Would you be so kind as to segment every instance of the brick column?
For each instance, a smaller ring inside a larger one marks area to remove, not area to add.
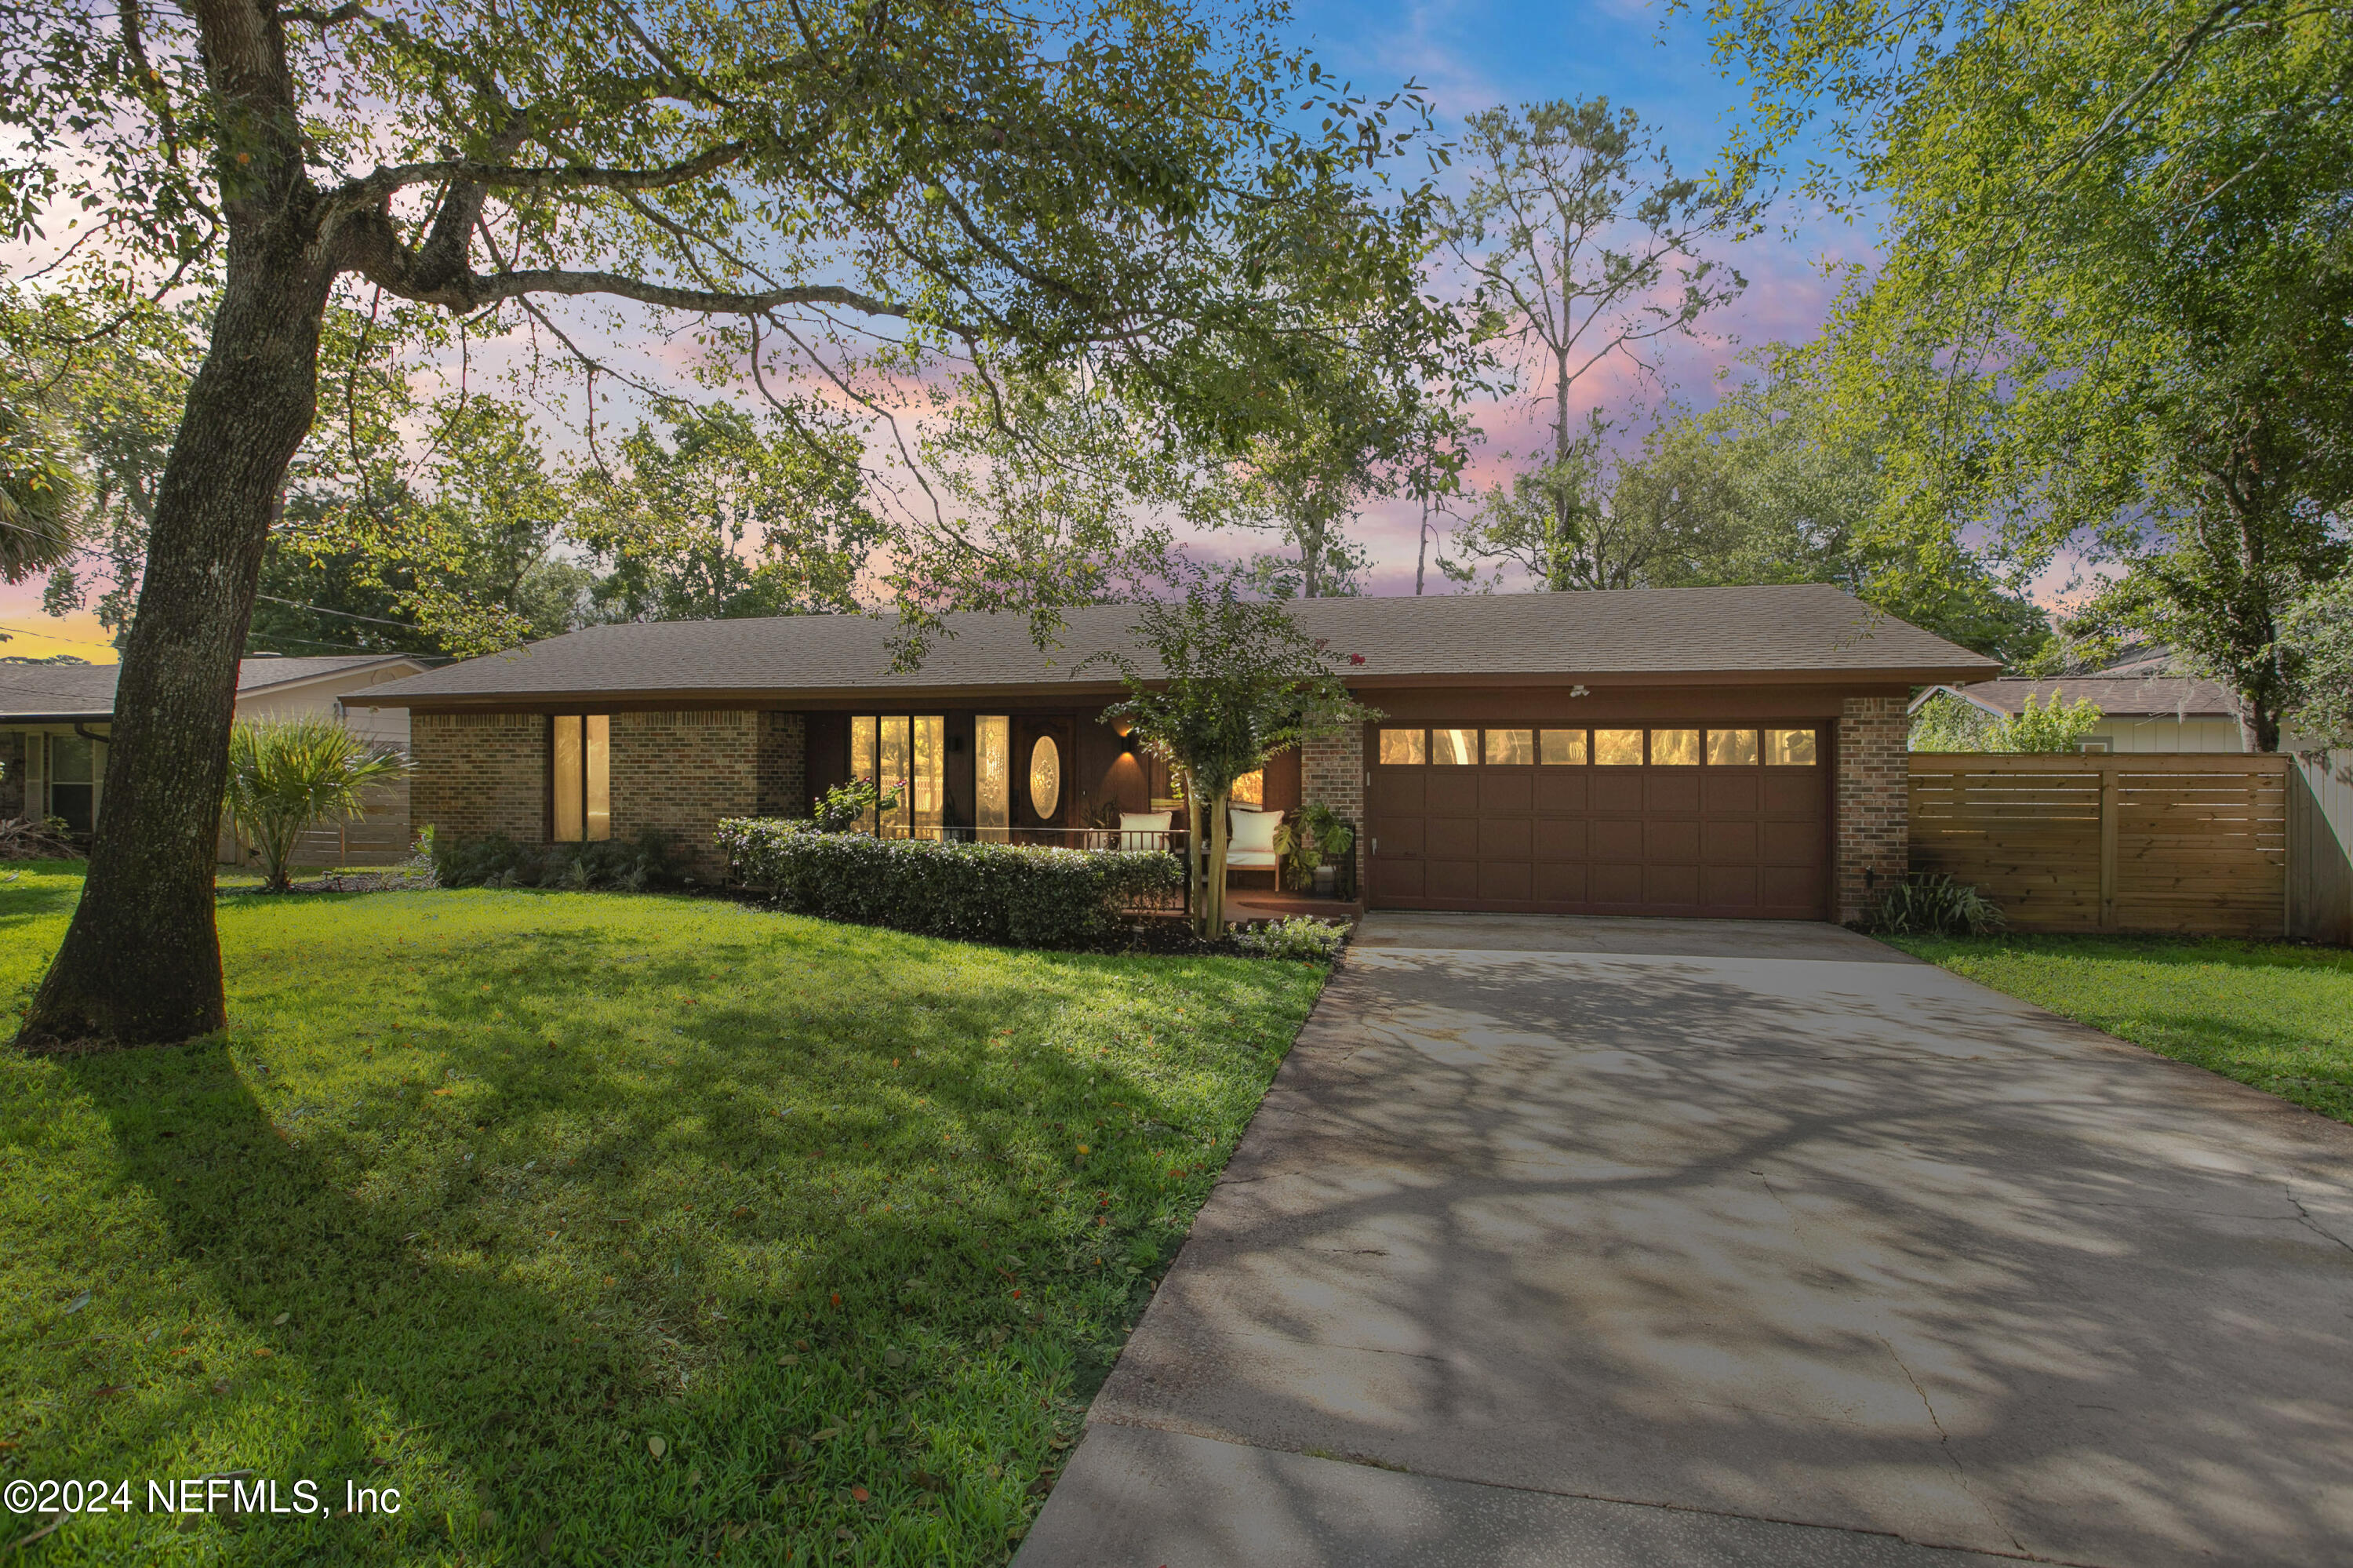
[[[1836,824],[1833,854],[1834,918],[1844,924],[1862,919],[1888,881],[1904,877],[1908,870],[1908,719],[1905,697],[1846,697],[1837,732],[1835,796]]]
[[[1302,806],[1322,803],[1355,825],[1358,832],[1356,856],[1356,886],[1363,886],[1365,851],[1365,726],[1352,723],[1337,734],[1307,740],[1302,749]]]
[[[807,782],[806,715],[763,711],[758,715],[757,769],[757,812],[764,817],[802,818],[809,815],[810,802]]]
[[[475,839],[499,833],[526,844],[543,842],[548,831],[545,816],[549,783],[548,718],[541,714],[494,713],[419,714],[411,717],[409,747],[414,768],[409,782],[409,820],[413,829],[431,824],[444,839]]]

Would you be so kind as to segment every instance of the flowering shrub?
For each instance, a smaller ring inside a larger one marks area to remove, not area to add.
[[[1346,940],[1350,927],[1344,922],[1325,921],[1303,915],[1237,929],[1231,938],[1237,947],[1256,956],[1327,963],[1335,959]]]

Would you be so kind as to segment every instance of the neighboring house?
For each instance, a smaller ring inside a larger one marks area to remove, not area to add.
[[[2070,705],[2088,700],[2102,709],[2103,718],[2083,739],[2079,749],[2089,752],[2142,753],[2241,753],[2245,747],[2235,706],[2227,689],[2213,681],[2166,675],[2102,674],[2040,680],[2001,679],[1962,684],[1939,684],[1920,692],[1911,704],[1914,710],[1940,694],[1949,694],[1999,719],[2017,715],[2031,694],[2038,705],[2049,704],[2055,694]]]
[[[1820,585],[1492,596],[1314,599],[1293,606],[1299,623],[1343,660],[1351,690],[1388,716],[1270,763],[1261,788],[1269,808],[1320,801],[1360,825],[1360,885],[1371,906],[1846,919],[1860,916],[1880,881],[1906,872],[1907,700],[1915,685],[1996,675],[1995,663]],[[912,781],[890,832],[1043,840],[1167,798],[1166,768],[1101,720],[1121,688],[1096,652],[1131,646],[1132,609],[1103,606],[1072,611],[1050,656],[1036,648],[1023,616],[955,615],[918,671],[892,671],[893,621],[860,617],[805,617],[604,626],[439,669],[369,692],[369,702],[410,710],[414,818],[459,839],[496,833],[538,843],[668,832],[714,877],[713,823],[727,815],[806,815],[813,794],[859,775]]]
[[[0,819],[29,815],[60,817],[74,834],[87,834],[94,824],[104,787],[105,756],[119,665],[0,664]],[[366,707],[357,699],[374,688],[426,672],[427,662],[403,653],[317,657],[248,656],[240,665],[236,712],[239,718],[320,715],[343,718],[358,736],[383,746],[407,750],[409,726],[406,709]],[[398,858],[409,844],[406,789],[404,783],[383,792],[362,821],[314,829],[301,855],[304,863],[338,853],[366,859]],[[224,828],[220,855],[225,863],[240,859],[236,842]]]

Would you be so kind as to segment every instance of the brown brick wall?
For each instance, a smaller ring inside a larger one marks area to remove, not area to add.
[[[611,778],[614,837],[630,839],[649,829],[667,833],[699,877],[715,881],[724,874],[724,863],[713,842],[714,825],[721,819],[758,812],[758,715],[750,711],[619,713],[611,717]]]
[[[1352,723],[1335,735],[1309,739],[1302,746],[1300,761],[1302,805],[1323,803],[1358,828],[1356,874],[1361,886],[1365,849],[1363,835],[1366,774],[1364,743],[1366,726]]]
[[[757,716],[757,813],[765,817],[804,818],[810,812],[810,795],[807,763],[807,730],[806,715],[797,713],[761,712]]]
[[[1901,879],[1908,870],[1908,723],[1905,700],[1902,696],[1845,697],[1837,732],[1835,796],[1836,822],[1832,869],[1836,920],[1848,923],[1863,917],[1889,879]]]
[[[548,718],[539,714],[416,714],[411,718],[410,750],[414,766],[409,789],[410,821],[417,829],[430,825],[444,838],[472,839],[501,833],[525,843],[543,842],[547,833]]]

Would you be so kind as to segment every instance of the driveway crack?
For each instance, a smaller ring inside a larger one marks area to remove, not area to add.
[[[1924,1386],[1885,1333],[1872,1331],[1913,1389],[1937,1436],[1939,1448],[1957,1484],[1992,1527],[2000,1532],[2019,1555],[2031,1555],[2003,1518],[1975,1488],[1968,1474],[1952,1448],[1950,1437]],[[1810,1252],[1805,1237],[1806,1225],[1802,1218],[1761,1171],[1751,1171],[1788,1218],[1794,1237]],[[1857,1298],[1858,1305],[1869,1306]]]
[[[2284,1192],[2288,1202],[2295,1211],[2301,1224],[2324,1238],[2352,1253],[2353,1245],[2323,1225],[2314,1218],[2294,1193],[2292,1184],[2284,1183]]]

